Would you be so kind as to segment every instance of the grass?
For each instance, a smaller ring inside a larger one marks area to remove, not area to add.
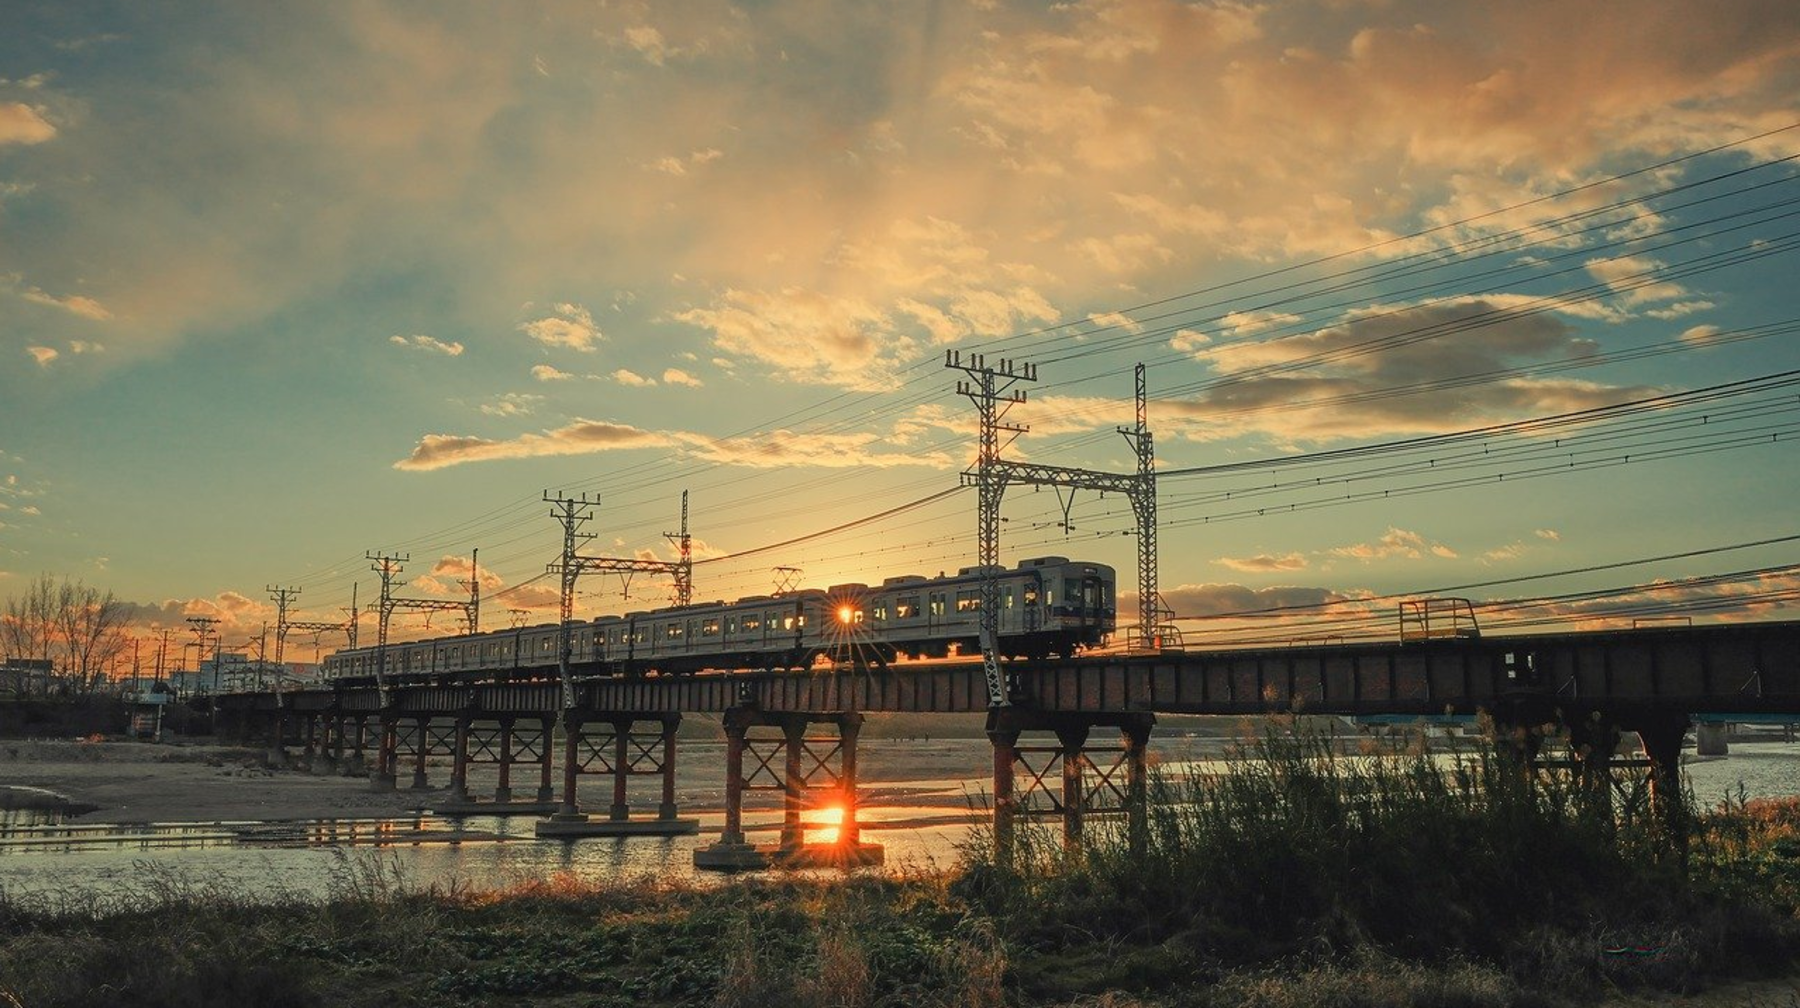
[[[1529,1008],[1591,1003],[1611,990],[1690,990],[1721,979],[1787,968],[1800,946],[1800,804],[1737,801],[1692,815],[1685,856],[1638,801],[1611,802],[1571,781],[1528,775],[1514,762],[1482,752],[1447,760],[1421,752],[1347,758],[1322,741],[1275,725],[1218,775],[1156,780],[1143,835],[1097,819],[1082,850],[1068,853],[1046,831],[1025,829],[1008,864],[978,838],[955,871],[821,880],[761,879],[716,886],[643,882],[595,886],[556,876],[497,892],[416,886],[384,857],[343,858],[326,902],[279,895],[255,901],[208,884],[163,877],[106,904],[72,895],[52,905],[0,897],[0,1006],[147,1005],[495,1005],[941,1006],[1063,1005],[1093,1008],[1412,1005],[1421,1008]]]

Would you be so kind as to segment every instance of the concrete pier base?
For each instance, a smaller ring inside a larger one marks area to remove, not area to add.
[[[1695,725],[1696,743],[1696,754],[1702,756],[1724,756],[1729,754],[1728,735],[1729,724],[1722,722],[1701,722]]]
[[[722,842],[694,851],[694,864],[696,868],[727,873],[767,869],[770,863],[768,850],[740,842]]]

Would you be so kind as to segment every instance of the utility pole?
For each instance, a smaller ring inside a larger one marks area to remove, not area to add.
[[[360,611],[357,600],[359,584],[353,581],[352,590],[352,601],[348,608],[340,610],[346,613],[346,623],[347,645],[350,650],[355,650],[358,646],[358,633],[360,621]]]
[[[165,677],[165,662],[170,638],[173,632],[169,627],[158,628],[159,639],[155,662],[155,678],[158,683],[163,682]]]

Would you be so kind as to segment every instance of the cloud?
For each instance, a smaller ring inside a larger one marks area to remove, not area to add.
[[[1249,572],[1261,572],[1295,570],[1305,569],[1308,565],[1307,559],[1299,553],[1294,552],[1279,556],[1263,554],[1241,558],[1222,557],[1216,558],[1214,562],[1238,571]]]
[[[1210,616],[1280,607],[1317,605],[1322,603],[1345,600],[1351,597],[1331,589],[1316,587],[1282,586],[1256,588],[1230,583],[1207,583],[1203,584],[1184,584],[1158,591],[1165,604],[1180,617]],[[1121,611],[1135,611],[1135,598],[1124,592],[1119,600]]]
[[[688,457],[716,463],[755,468],[778,468],[794,466],[836,468],[925,466],[949,471],[961,467],[961,460],[941,452],[885,451],[895,443],[877,433],[829,434],[775,430],[737,438],[717,438],[687,431],[650,431],[619,424],[580,420],[562,428],[501,440],[459,435],[427,434],[407,458],[393,464],[397,470],[428,471],[477,461],[585,454],[644,448],[675,448]]]
[[[445,343],[427,335],[418,334],[409,337],[396,335],[390,337],[388,342],[405,347],[439,353],[448,356],[460,356],[466,347],[459,342]]]
[[[534,410],[537,403],[543,401],[544,396],[522,393],[505,393],[479,407],[483,414],[500,417],[507,417],[528,415]]]
[[[55,137],[57,132],[54,126],[44,119],[36,109],[18,102],[0,102],[0,145],[12,144],[31,145],[45,142]]]
[[[31,346],[25,350],[40,367],[47,367],[60,356],[58,351],[50,347],[38,346]]]
[[[1391,527],[1373,543],[1359,543],[1328,550],[1332,555],[1367,561],[1396,557],[1408,559],[1420,559],[1428,552],[1441,558],[1454,558],[1457,554],[1450,548],[1438,543],[1430,543],[1418,533]]]
[[[723,152],[714,147],[692,152],[685,157],[666,156],[657,159],[648,166],[654,170],[674,176],[685,176],[692,169],[706,165],[723,157]]]
[[[578,419],[567,426],[537,434],[526,434],[512,440],[494,440],[471,436],[426,434],[407,458],[395,463],[394,468],[407,471],[429,471],[476,461],[585,454],[604,451],[668,446],[673,442],[665,435],[620,424]]]
[[[544,382],[567,380],[575,377],[570,373],[562,371],[550,365],[540,364],[532,367],[530,371],[531,376],[537,381]]]
[[[717,347],[727,352],[753,357],[773,365],[786,365],[782,374],[793,380],[861,385],[867,381],[879,355],[901,341],[895,336],[890,318],[879,306],[858,298],[836,297],[802,288],[786,288],[779,291],[728,290],[714,306],[675,313],[675,319],[712,330]]]
[[[555,306],[555,314],[521,324],[519,328],[533,339],[547,346],[564,347],[584,352],[592,352],[604,337],[594,324],[590,313],[578,304],[562,303]]]
[[[610,377],[619,384],[629,387],[647,387],[656,385],[656,380],[638,374],[628,369],[621,368],[613,371]]]
[[[702,387],[705,383],[698,378],[680,369],[668,368],[662,374],[662,383],[669,385],[678,385],[692,387]]]
[[[73,295],[60,298],[49,294],[38,288],[32,287],[22,292],[21,297],[29,302],[59,308],[72,314],[95,321],[104,321],[113,318],[112,313],[96,300],[85,296]]]
[[[1498,298],[1462,298],[1424,305],[1374,306],[1353,311],[1336,324],[1308,331],[1289,326],[1266,332],[1261,338],[1191,345],[1190,352],[1218,372],[1212,388],[1192,398],[1160,401],[1158,413],[1187,437],[1214,439],[1259,432],[1285,440],[1312,441],[1453,431],[1521,416],[1560,413],[1616,403],[1653,393],[1645,386],[1614,386],[1528,373],[1532,369],[1591,357],[1596,346],[1561,316],[1509,307]]]
[[[1549,541],[1560,541],[1561,537],[1560,533],[1553,529],[1534,529],[1534,535],[1539,538]]]

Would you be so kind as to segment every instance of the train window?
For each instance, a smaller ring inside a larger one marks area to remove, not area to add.
[[[720,621],[716,618],[711,618],[702,621],[700,631],[702,635],[709,636],[715,636],[719,634],[720,630]]]
[[[742,629],[747,632],[752,632],[760,629],[762,622],[760,616],[752,614],[742,617]]]
[[[1002,595],[1002,607],[1009,610],[1015,608],[1016,597],[1014,589],[1009,586],[1004,589]]]
[[[980,609],[981,600],[979,591],[971,590],[958,590],[956,597],[955,605],[958,612],[966,612]]]
[[[1055,605],[1056,592],[1054,587],[1047,587],[1044,592],[1044,600],[1046,605]]]
[[[641,629],[637,629],[634,633],[634,643],[641,644],[647,643],[648,635],[648,631]]]
[[[889,617],[889,609],[885,601],[874,605],[871,611],[871,618],[875,621],[886,621]]]
[[[945,594],[941,592],[932,592],[928,597],[930,615],[941,616],[945,614],[946,608],[946,603]]]
[[[725,633],[729,635],[737,633],[739,628],[739,619],[736,615],[726,617],[725,624]]]
[[[1064,583],[1064,590],[1065,598],[1071,602],[1091,606],[1098,603],[1092,596],[1091,591],[1084,593],[1082,581],[1076,579],[1066,579]]]
[[[683,634],[683,629],[680,624],[672,622],[666,625],[665,630],[666,636],[670,639],[679,639]]]
[[[1039,593],[1035,586],[1027,586],[1024,590],[1023,597],[1025,606],[1033,606],[1038,603]]]
[[[788,615],[783,620],[782,624],[784,629],[793,630],[795,626],[795,619],[792,615]]]
[[[900,620],[914,617],[919,614],[919,598],[915,596],[897,598],[895,606],[895,617]]]

